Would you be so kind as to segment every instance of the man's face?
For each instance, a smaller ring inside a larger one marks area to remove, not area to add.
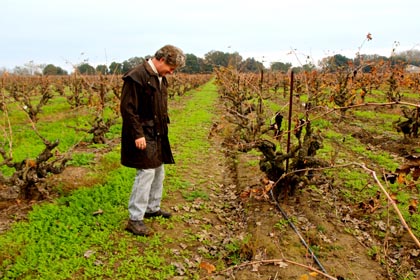
[[[156,68],[160,76],[164,77],[165,76],[168,74],[173,74],[176,68],[175,66],[168,65],[163,58],[159,60],[159,65],[156,66]]]

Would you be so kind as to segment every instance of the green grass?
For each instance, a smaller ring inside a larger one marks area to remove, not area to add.
[[[201,198],[206,200],[208,199],[208,195],[205,191],[201,190],[195,190],[191,191],[184,191],[183,193],[183,197],[184,197],[186,201],[193,201],[198,198]]]
[[[95,155],[96,154],[90,153],[74,153],[72,154],[72,158],[68,163],[68,165],[77,166],[85,166],[94,163]]]

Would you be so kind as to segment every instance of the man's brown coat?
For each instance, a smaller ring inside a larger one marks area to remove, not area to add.
[[[168,125],[169,121],[167,104],[168,100],[167,88],[168,82],[164,76],[159,86],[158,74],[154,72],[147,61],[126,73],[123,77],[124,83],[121,98],[120,109],[123,121],[122,129],[121,148],[121,161],[122,165],[139,169],[155,168],[159,166],[163,163],[168,164],[174,163],[168,137]],[[139,150],[135,145],[135,140],[142,137],[146,137],[146,150]]]

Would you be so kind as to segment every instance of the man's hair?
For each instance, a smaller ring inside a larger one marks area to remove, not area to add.
[[[183,67],[185,64],[185,56],[182,50],[172,45],[166,45],[161,48],[155,53],[154,57],[159,60],[163,57],[165,61],[168,65],[179,68]]]

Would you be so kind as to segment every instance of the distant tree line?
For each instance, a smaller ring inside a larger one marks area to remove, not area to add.
[[[334,72],[341,68],[346,67],[349,65],[353,65],[355,67],[362,66],[362,72],[370,72],[371,68],[370,64],[378,62],[385,62],[391,65],[412,65],[420,67],[420,51],[416,50],[409,50],[395,54],[389,57],[381,56],[376,54],[370,55],[362,54],[353,59],[350,59],[344,56],[339,54],[329,57],[323,58],[319,63],[319,67],[330,72]]]
[[[210,51],[204,55],[204,59],[192,54],[186,54],[186,64],[179,72],[193,74],[202,73],[212,73],[214,67],[231,67],[241,72],[258,72],[262,70],[267,70],[262,62],[258,61],[253,57],[244,59],[238,52],[231,53],[219,51]],[[351,63],[356,66],[367,61],[371,62],[386,61],[393,63],[400,63],[420,66],[420,51],[416,50],[410,50],[401,52],[390,57],[375,55],[360,55],[354,59],[351,59],[339,54],[321,59],[318,63],[319,68],[332,72],[342,67]],[[133,57],[121,62],[113,62],[108,65],[100,64],[95,67],[86,62],[81,63],[75,66],[75,70],[82,74],[89,75],[101,74],[105,75],[114,74],[120,74],[124,73],[147,60],[150,56],[144,57]],[[18,66],[14,68],[13,73],[20,75],[68,75],[68,72],[58,66],[52,64],[42,65],[36,65],[31,61],[22,67]],[[317,67],[312,64],[307,64],[297,67],[293,67],[291,63],[278,61],[270,64],[269,70],[274,71],[286,72],[292,69],[296,72],[312,70]],[[366,65],[363,71],[368,72],[370,67]],[[5,71],[0,69],[0,73]]]

